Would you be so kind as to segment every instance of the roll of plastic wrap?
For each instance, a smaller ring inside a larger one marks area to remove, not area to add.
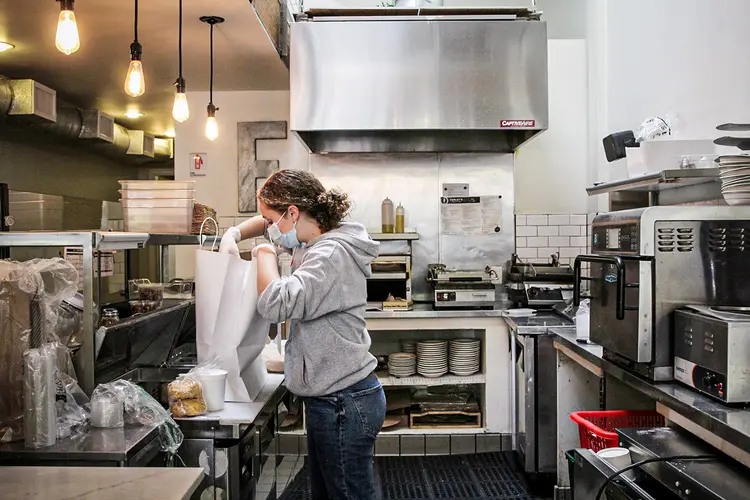
[[[28,350],[24,355],[24,430],[25,446],[31,448],[40,448],[54,445],[56,441],[57,429],[57,419],[55,403],[56,388],[55,383],[55,373],[57,369],[56,348],[52,345],[46,345],[39,348]]]

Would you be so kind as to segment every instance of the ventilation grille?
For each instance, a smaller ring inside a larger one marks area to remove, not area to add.
[[[79,137],[82,139],[91,139],[103,141],[109,143],[114,143],[114,129],[115,125],[113,117],[98,110],[87,110],[82,112],[83,122],[83,126]]]
[[[57,118],[56,93],[55,91],[33,80],[12,80],[11,85],[13,93],[13,101],[8,115],[22,116],[33,121],[36,120],[43,122],[56,122]]]
[[[710,228],[708,234],[708,247],[711,252],[725,252],[729,250],[742,251],[746,250],[747,236],[746,228]]]
[[[138,130],[128,130],[128,134],[130,143],[127,154],[132,155],[140,155],[154,158],[154,136]]]
[[[683,227],[675,228],[661,228],[657,229],[657,250],[662,253],[687,252],[693,252],[695,244],[695,234],[693,228]]]

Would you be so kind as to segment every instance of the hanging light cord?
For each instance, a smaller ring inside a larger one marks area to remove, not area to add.
[[[134,3],[135,8],[134,29],[134,43],[138,43],[138,0],[135,0]]]
[[[183,0],[179,0],[179,33],[178,37],[179,49],[179,81],[182,82],[183,78],[183,55],[182,51],[183,29]]]
[[[214,67],[213,62],[214,64],[213,57],[213,38],[214,24],[211,24],[210,27],[210,94],[209,98],[210,104],[213,104],[212,94],[213,88],[213,79]]]

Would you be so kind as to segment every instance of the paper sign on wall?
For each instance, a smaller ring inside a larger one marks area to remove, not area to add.
[[[441,197],[441,233],[445,235],[478,235],[499,234],[502,230],[502,195],[492,195],[490,196],[469,196]]]
[[[207,153],[189,153],[190,169],[190,176],[205,176],[207,167]]]
[[[72,265],[78,271],[78,289],[82,291],[83,285],[83,252],[81,248],[77,247],[66,247],[63,254],[63,258]],[[109,277],[114,275],[114,252],[94,252],[94,270],[93,274],[95,278],[98,277],[98,264],[96,260],[97,253],[101,258],[101,269],[102,277]]]

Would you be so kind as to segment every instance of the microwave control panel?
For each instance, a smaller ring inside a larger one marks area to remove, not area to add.
[[[623,224],[625,225],[613,226],[609,225],[605,226],[594,226],[592,229],[592,251],[595,253],[606,252],[629,253],[638,253],[640,248],[640,226],[637,224]]]

